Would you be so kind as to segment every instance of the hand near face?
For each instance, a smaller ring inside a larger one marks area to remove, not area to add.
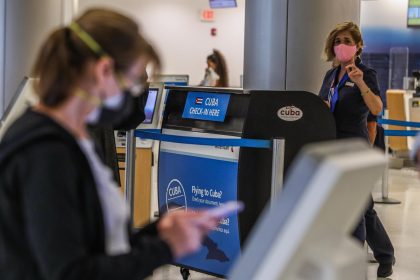
[[[345,67],[348,75],[351,81],[355,83],[357,85],[363,82],[363,73],[353,62]]]

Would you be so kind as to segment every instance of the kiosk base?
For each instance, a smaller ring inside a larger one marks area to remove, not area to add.
[[[374,200],[375,203],[382,204],[388,204],[392,205],[401,204],[401,201],[391,198],[387,198],[381,197],[382,198],[378,198]]]

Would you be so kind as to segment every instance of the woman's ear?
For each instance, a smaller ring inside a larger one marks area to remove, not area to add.
[[[102,84],[108,82],[106,81],[113,77],[114,73],[114,64],[112,59],[108,57],[103,57],[96,61],[94,65],[94,74],[95,80],[98,84]]]
[[[357,55],[360,55],[363,47],[361,43],[358,43],[357,46],[357,53],[356,51]]]

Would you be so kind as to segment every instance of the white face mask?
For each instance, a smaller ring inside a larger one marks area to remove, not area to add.
[[[101,116],[101,115],[103,108],[110,109],[108,110],[118,111],[123,106],[124,102],[124,93],[121,93],[116,95],[109,97],[105,99],[104,100],[101,106],[97,107],[87,116],[86,121],[89,124],[97,124]]]
[[[120,92],[122,93],[106,98],[103,103],[103,107],[109,109],[113,110],[117,110],[121,108],[123,104],[124,98],[124,93]]]
[[[97,123],[98,122],[101,110],[100,107],[96,107],[87,115],[86,119],[86,123],[88,124],[92,124],[92,125]]]

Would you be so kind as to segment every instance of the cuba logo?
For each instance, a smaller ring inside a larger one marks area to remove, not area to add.
[[[185,190],[182,184],[179,180],[175,179],[171,180],[167,187],[166,194],[166,203],[167,211],[183,210],[187,210],[187,202],[186,197]]]
[[[294,106],[287,106],[280,108],[277,113],[278,117],[283,120],[286,121],[296,121],[302,118],[303,116],[303,111],[300,109]]]

